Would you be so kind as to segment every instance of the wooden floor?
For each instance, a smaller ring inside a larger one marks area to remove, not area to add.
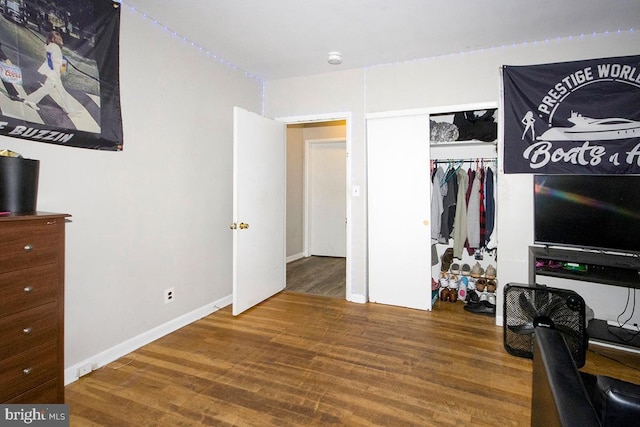
[[[334,257],[311,256],[296,260],[287,264],[286,290],[294,292],[302,292],[317,295],[321,295],[346,299],[346,258]]]
[[[465,313],[462,303],[437,303],[432,313],[377,304],[355,304],[339,299],[293,293],[284,291],[234,319],[228,306],[66,386],[66,401],[70,406],[71,426],[320,426],[333,425],[356,426],[526,426],[530,425],[531,361],[507,355],[502,346],[502,329],[494,325],[494,318]],[[610,350],[605,357],[589,351],[586,368],[620,374],[628,380],[640,383],[640,371],[631,367],[638,359]]]

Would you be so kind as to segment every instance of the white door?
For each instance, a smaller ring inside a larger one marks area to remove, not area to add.
[[[346,229],[345,225],[346,209],[346,142],[310,142],[308,152],[308,182],[309,218],[308,222],[309,248],[309,255],[341,257],[346,257]]]
[[[369,301],[425,310],[431,309],[430,194],[430,181],[428,116],[424,115],[367,119],[368,199],[369,275]]]
[[[286,174],[285,155],[286,128],[284,124],[244,110],[235,106],[234,111],[233,194],[233,221],[232,225],[233,239],[233,315],[237,315],[284,289],[286,284],[285,263],[285,178]]]

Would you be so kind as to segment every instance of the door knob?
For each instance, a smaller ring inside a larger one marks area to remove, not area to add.
[[[239,228],[242,229],[247,229],[249,228],[249,224],[241,222],[239,225]]]

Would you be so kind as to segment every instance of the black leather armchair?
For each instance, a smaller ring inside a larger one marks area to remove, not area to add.
[[[579,372],[560,332],[556,330],[538,327],[535,332],[533,360],[533,384],[531,418],[531,426],[559,426],[568,427],[613,426],[620,427],[640,425],[640,386],[609,377]]]

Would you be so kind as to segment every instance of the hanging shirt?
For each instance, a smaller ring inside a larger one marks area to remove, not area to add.
[[[441,230],[438,242],[445,244],[449,244],[449,241],[454,221],[456,209],[457,182],[455,170],[449,169],[446,173],[444,178],[445,182],[442,184],[447,186],[446,194],[443,198],[443,211],[441,221]]]
[[[479,193],[480,189],[480,181],[479,174],[475,174],[475,177],[473,181],[471,193],[467,210],[467,236],[469,247],[476,249],[479,248],[480,240],[480,218],[479,220],[480,210],[479,203],[480,197]]]
[[[486,219],[485,196],[485,172],[484,168],[480,168],[478,172],[480,180],[479,197],[479,210],[480,208],[479,216],[480,214],[479,221],[480,228],[479,243],[479,247],[485,246],[486,234]]]
[[[459,168],[456,174],[458,181],[458,190],[456,208],[453,230],[453,237],[454,241],[453,252],[455,258],[461,259],[464,246],[467,234],[467,222],[466,193],[468,186],[468,177],[467,172]]]
[[[441,191],[441,181],[443,180],[444,172],[441,167],[438,167],[433,175],[432,180],[431,207],[431,238],[436,240],[439,238],[441,230],[441,224],[442,214],[444,210],[443,205],[443,197]]]
[[[495,186],[494,179],[494,174],[491,168],[487,166],[486,172],[485,187],[486,187],[485,210],[485,219],[486,231],[485,235],[486,239],[487,244],[494,230],[495,218],[495,209],[494,186]]]

